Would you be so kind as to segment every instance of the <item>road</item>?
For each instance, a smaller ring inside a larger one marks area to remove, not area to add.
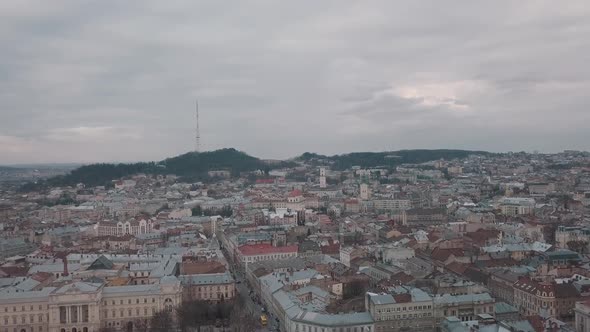
[[[238,292],[238,296],[242,299],[242,303],[245,303],[247,309],[256,319],[258,321],[260,320],[260,316],[263,314],[261,305],[255,302],[254,299],[255,294],[250,295],[250,289],[248,286],[248,281],[244,277],[243,273],[237,268],[232,264],[230,264],[230,270],[236,281],[236,287]],[[264,332],[279,331],[279,325],[276,320],[274,316],[270,313],[265,313],[268,317],[268,325],[265,327],[259,327],[258,332]]]

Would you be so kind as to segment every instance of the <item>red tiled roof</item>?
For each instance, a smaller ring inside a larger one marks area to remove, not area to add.
[[[536,332],[544,332],[545,330],[543,320],[540,315],[536,315],[534,316],[530,316],[526,317],[526,318],[532,326]]]
[[[322,254],[338,254],[340,251],[340,244],[338,243],[333,243],[328,245],[322,246],[320,247]]]
[[[257,244],[253,245],[245,245],[238,248],[238,249],[242,254],[247,256],[256,255],[268,254],[275,253],[293,253],[298,251],[298,246],[295,245],[279,247],[275,247],[269,244]]]
[[[466,272],[465,271],[468,267],[468,265],[457,262],[452,262],[446,266],[447,269],[457,274],[462,275]]]
[[[464,251],[461,249],[447,249],[435,248],[431,255],[432,259],[437,260],[443,262],[447,260],[452,254],[456,257],[461,257],[464,255]]]
[[[406,294],[399,294],[393,295],[394,300],[395,298],[396,303],[407,303],[411,302],[412,299],[411,294],[404,293]]]
[[[256,184],[272,184],[274,183],[274,179],[257,179],[256,182]]]
[[[289,197],[296,197],[301,196],[303,195],[301,191],[297,189],[294,190],[289,193]]]
[[[27,276],[27,273],[29,269],[28,267],[14,266],[8,266],[4,267],[0,267],[0,271],[11,277],[23,277]]]

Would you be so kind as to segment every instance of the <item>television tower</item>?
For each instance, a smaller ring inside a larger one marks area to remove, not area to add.
[[[199,110],[198,99],[196,102],[196,122],[195,141],[195,152],[200,152],[200,139],[199,120]]]

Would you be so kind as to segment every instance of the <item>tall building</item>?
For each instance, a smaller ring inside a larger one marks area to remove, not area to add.
[[[327,187],[326,178],[326,171],[325,167],[320,167],[320,188],[325,188]]]
[[[360,199],[363,200],[369,200],[371,195],[370,194],[370,189],[368,184],[363,182],[363,183],[360,184]]]

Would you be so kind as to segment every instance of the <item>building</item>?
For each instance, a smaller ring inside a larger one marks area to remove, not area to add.
[[[419,331],[434,331],[435,327],[433,300],[427,293],[417,288],[407,289],[398,287],[404,291],[397,294],[380,294],[366,293],[365,304],[366,309],[371,315],[375,322],[375,332]]]
[[[108,328],[132,330],[141,326],[147,326],[149,319],[157,312],[164,310],[172,310],[181,303],[181,285],[176,277],[164,277],[160,284],[106,287],[104,283],[76,282],[71,282],[59,287],[46,287],[40,290],[7,294],[3,294],[0,298],[0,331],[5,332],[21,331],[32,332],[97,332],[102,328]]]
[[[296,245],[276,247],[268,244],[259,244],[255,245],[245,245],[238,248],[237,252],[239,261],[246,265],[253,262],[268,260],[286,259],[291,258],[297,257],[298,251],[298,246]]]
[[[542,282],[522,277],[514,285],[514,304],[523,315],[539,315],[561,319],[573,316],[576,301],[580,299],[580,295],[574,284],[568,283],[558,284],[554,282]]]
[[[586,300],[586,301],[577,302],[575,306],[575,330],[578,332],[590,332],[590,301]]]
[[[402,221],[404,225],[415,226],[426,226],[439,225],[443,224],[447,222],[447,214],[445,209],[441,208],[414,208],[407,210],[403,211],[402,217]]]
[[[578,226],[569,226],[559,225],[555,233],[555,243],[558,248],[568,248],[567,243],[571,241],[578,241],[590,243],[590,228]]]
[[[360,184],[360,199],[363,200],[369,200],[371,195],[370,189],[368,184],[364,182]]]
[[[149,218],[139,216],[126,221],[117,221],[119,222],[111,221],[102,221],[98,223],[98,236],[104,236],[108,235],[115,236],[122,236],[128,234],[135,236],[141,234],[145,234],[153,232],[153,220]]]
[[[505,197],[500,200],[499,208],[502,214],[507,216],[526,215],[531,215],[534,213],[535,201],[533,198],[511,197]]]
[[[326,171],[325,167],[320,167],[319,171],[320,175],[319,182],[320,188],[325,188],[327,187],[326,178]]]
[[[412,205],[410,200],[392,199],[381,199],[372,201],[373,205],[373,209],[377,211],[389,211],[404,210],[411,209]]]
[[[200,300],[214,302],[218,302],[230,300],[234,298],[236,294],[235,280],[231,276],[228,271],[224,273],[203,274],[187,275],[181,275],[179,278],[183,287],[183,300]]]
[[[287,198],[287,202],[285,206],[288,209],[292,211],[300,211],[305,209],[305,199],[302,192],[299,190],[294,190],[289,193],[289,194]]]
[[[495,300],[487,293],[483,293],[479,294],[451,295],[447,294],[434,298],[435,315],[437,323],[442,322],[447,317],[454,316],[463,321],[471,321],[477,318],[478,314],[485,314],[494,315],[495,307]]]

